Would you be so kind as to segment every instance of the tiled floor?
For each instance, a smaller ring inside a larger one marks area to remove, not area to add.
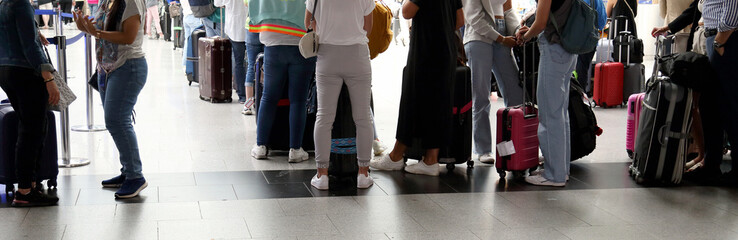
[[[146,177],[150,185],[137,199],[114,200],[112,190],[99,188],[99,181],[115,174],[119,168],[117,152],[108,132],[92,133],[71,132],[72,156],[89,158],[93,162],[88,166],[61,170],[57,195],[61,198],[59,206],[28,209],[9,209],[5,193],[0,204],[0,239],[306,239],[738,239],[738,193],[735,189],[697,186],[689,183],[671,188],[638,186],[627,175],[628,158],[624,150],[625,128],[625,108],[595,109],[599,124],[605,130],[594,153],[572,164],[571,179],[565,188],[533,187],[510,175],[502,181],[492,166],[477,162],[473,170],[460,165],[450,173],[444,168],[440,177],[415,176],[398,172],[372,171],[377,183],[367,191],[346,187],[329,191],[317,191],[308,185],[314,172],[315,160],[289,165],[285,153],[273,153],[269,160],[253,160],[248,154],[255,141],[254,117],[241,115],[239,104],[209,104],[198,99],[197,86],[187,87],[181,64],[181,50],[172,51],[170,42],[146,40],[144,45],[149,65],[149,79],[138,100],[136,125]],[[400,91],[400,72],[406,60],[406,48],[394,46],[373,61],[373,90],[375,98],[376,123],[380,138],[389,146],[395,130]],[[83,48],[77,44],[69,47],[70,84],[77,93],[84,93]],[[84,94],[79,94],[81,98],[71,106],[71,125],[85,124]],[[103,119],[98,97],[95,95],[95,121],[101,124]],[[491,107],[501,107],[500,100]]]

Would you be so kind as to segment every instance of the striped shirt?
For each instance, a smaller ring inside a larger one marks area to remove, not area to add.
[[[738,0],[704,0],[703,16],[706,29],[718,29],[719,32],[726,32],[738,28]]]

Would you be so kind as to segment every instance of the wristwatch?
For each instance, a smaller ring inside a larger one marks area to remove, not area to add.
[[[716,41],[715,40],[713,45],[714,49],[716,49],[723,48],[725,45],[725,43],[720,43]]]

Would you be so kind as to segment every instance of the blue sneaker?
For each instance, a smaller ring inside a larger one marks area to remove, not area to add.
[[[149,185],[143,177],[135,179],[125,180],[119,190],[115,194],[116,198],[124,199],[136,197],[140,192]]]
[[[117,188],[121,187],[121,186],[126,179],[125,180],[125,175],[122,174],[115,177],[105,180],[102,181],[102,186],[105,188]]]

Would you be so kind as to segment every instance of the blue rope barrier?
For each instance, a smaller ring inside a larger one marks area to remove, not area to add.
[[[82,32],[77,35],[71,38],[68,38],[66,42],[67,42],[67,45],[71,45],[75,43],[81,39],[84,35],[86,33]],[[47,38],[50,44],[58,45],[55,38]]]
[[[57,13],[53,10],[35,10],[35,15],[57,15]],[[71,18],[73,18],[73,14],[67,13],[61,13],[62,17]]]

